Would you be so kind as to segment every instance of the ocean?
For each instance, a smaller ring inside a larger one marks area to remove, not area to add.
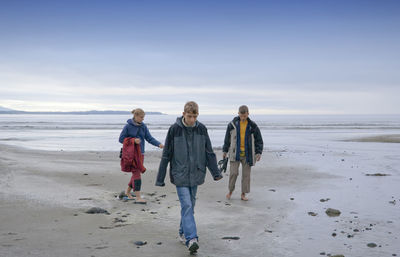
[[[0,119],[0,143],[20,146],[32,149],[64,151],[119,151],[121,146],[118,141],[119,135],[127,120],[131,118],[131,115],[57,115],[25,114],[1,114]],[[254,120],[260,128],[263,136],[265,149],[273,151],[283,150],[294,146],[311,147],[322,147],[327,144],[353,138],[386,134],[400,134],[400,115],[251,115],[250,118]],[[214,148],[218,149],[222,147],[227,124],[235,117],[231,115],[200,115],[198,120],[206,125]],[[147,125],[153,137],[164,143],[169,126],[176,121],[176,115],[146,115],[144,121]],[[146,144],[146,151],[159,150],[150,144]]]

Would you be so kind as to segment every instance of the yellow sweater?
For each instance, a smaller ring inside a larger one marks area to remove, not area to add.
[[[240,156],[244,157],[245,155],[245,135],[248,122],[247,120],[243,122],[241,120],[240,123]]]

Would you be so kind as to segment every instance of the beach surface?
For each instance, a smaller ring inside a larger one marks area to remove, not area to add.
[[[206,181],[198,190],[195,212],[200,245],[197,256],[332,256],[341,254],[345,256],[400,256],[400,170],[400,157],[398,144],[370,142],[337,142],[334,146],[300,149],[265,149],[261,160],[252,170],[251,191],[248,202],[240,201],[240,176],[231,200],[226,200],[228,173],[218,182],[213,181],[208,172]],[[189,256],[189,251],[177,240],[180,215],[180,208],[175,188],[170,182],[167,174],[165,187],[154,187],[161,151],[148,151],[145,156],[146,173],[142,177],[142,191],[148,203],[144,205],[118,199],[118,194],[126,188],[130,175],[120,171],[118,152],[82,151],[50,151],[34,150],[0,144],[0,256]],[[90,214],[85,213],[92,207],[102,208],[109,213]],[[341,215],[330,217],[325,213],[328,208],[338,209]],[[216,149],[217,154],[221,159],[221,151]],[[234,239],[222,239],[229,236]]]

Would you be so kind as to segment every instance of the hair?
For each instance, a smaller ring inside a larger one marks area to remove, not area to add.
[[[135,116],[133,117],[138,116],[144,116],[145,114],[144,110],[140,108],[135,108],[137,109],[134,109],[130,112]]]
[[[184,107],[184,111],[185,113],[198,114],[199,112],[199,107],[197,103],[193,101],[190,101],[186,103]]]
[[[248,113],[249,113],[249,110],[247,106],[245,105],[243,105],[239,107],[239,113],[243,114]]]

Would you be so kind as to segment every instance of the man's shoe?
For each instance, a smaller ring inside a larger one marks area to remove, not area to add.
[[[179,234],[179,236],[178,237],[180,242],[184,245],[185,245],[186,241],[184,234]]]
[[[190,252],[190,253],[194,253],[197,252],[198,248],[199,250],[198,240],[195,238],[194,238],[190,240],[188,244],[188,248]]]

